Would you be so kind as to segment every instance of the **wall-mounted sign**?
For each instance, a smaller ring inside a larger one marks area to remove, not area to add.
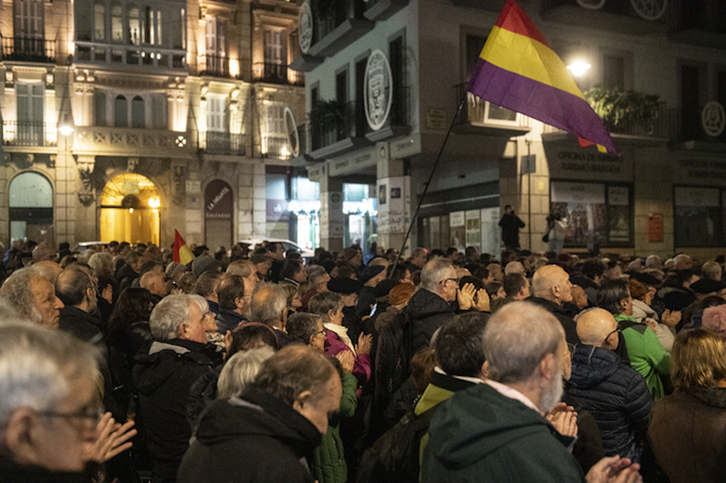
[[[309,2],[307,1],[301,6],[299,15],[298,26],[299,42],[300,48],[303,54],[307,54],[312,44],[313,34],[313,17]]]
[[[701,119],[704,130],[708,136],[717,137],[722,134],[726,126],[726,113],[723,106],[718,101],[711,101],[704,106]]]
[[[585,181],[600,180],[631,182],[633,176],[632,161],[623,156],[619,157],[614,155],[582,150],[573,151],[563,150],[546,154],[551,178],[560,179],[576,179]]]
[[[378,130],[384,126],[390,112],[392,101],[392,76],[390,66],[387,58],[381,50],[375,50],[371,54],[368,60],[365,72],[364,83],[364,103],[366,116],[368,123],[372,130]]]
[[[648,243],[660,243],[664,242],[664,218],[662,213],[651,213],[648,217]]]
[[[231,187],[225,181],[219,180],[213,180],[207,186],[204,193],[205,211],[205,218],[210,219],[231,219],[233,211],[233,199]]]
[[[285,129],[288,134],[288,140],[290,144],[291,150],[293,157],[298,157],[300,153],[300,142],[299,135],[293,114],[289,107],[285,107],[284,114]]]
[[[425,121],[427,129],[446,130],[447,129],[446,116],[446,109],[430,108],[426,109],[426,116]]]

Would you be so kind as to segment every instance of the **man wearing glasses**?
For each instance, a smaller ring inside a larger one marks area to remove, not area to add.
[[[406,310],[413,324],[413,353],[429,345],[432,336],[441,326],[453,317],[455,308],[453,304],[456,300],[459,284],[459,280],[456,275],[456,271],[449,259],[445,258],[435,258],[427,263],[421,274],[421,285],[419,289],[410,300]]]

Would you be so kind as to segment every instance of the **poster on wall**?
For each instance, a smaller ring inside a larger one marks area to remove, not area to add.
[[[480,252],[498,255],[500,251],[500,241],[501,237],[500,232],[501,229],[498,224],[500,217],[500,207],[484,208],[480,210],[481,242]]]
[[[608,186],[608,208],[607,212],[608,220],[608,227],[609,243],[615,243],[622,242],[627,243],[631,238],[631,230],[629,194],[629,188],[625,186]]]
[[[567,227],[564,242],[564,247],[588,247],[607,244],[607,227],[606,223],[607,207],[605,203],[605,184],[573,182],[565,182],[553,181],[551,187],[551,213],[558,214],[566,221]]]
[[[479,210],[471,210],[465,212],[466,228],[466,246],[473,246],[480,249],[481,240],[480,219]]]
[[[460,211],[458,212],[451,212],[449,215],[450,237],[449,242],[450,246],[461,250],[465,250],[466,230],[465,211]]]
[[[721,206],[721,191],[717,188],[689,187],[674,187],[674,235],[676,247],[700,247],[721,246],[723,230],[722,226],[724,221]]]

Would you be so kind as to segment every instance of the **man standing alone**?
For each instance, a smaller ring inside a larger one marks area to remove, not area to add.
[[[506,250],[513,251],[517,251],[520,249],[519,236],[519,229],[525,227],[525,223],[518,217],[510,205],[505,205],[505,213],[500,220],[499,225],[502,229],[502,238]]]

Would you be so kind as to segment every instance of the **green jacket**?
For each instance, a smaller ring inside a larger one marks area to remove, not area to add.
[[[616,314],[615,318],[621,328],[631,366],[643,376],[654,401],[664,396],[664,389],[661,376],[669,377],[670,372],[670,355],[661,344],[654,332],[645,325],[637,322],[634,317],[621,314]]]
[[[343,446],[339,431],[339,424],[330,424],[326,434],[322,435],[321,444],[315,449],[311,469],[316,480],[320,483],[346,483],[348,478]],[[358,402],[356,392],[358,382],[355,376],[351,374],[343,374],[342,379],[342,394],[339,412],[339,418],[351,417],[355,413]]]
[[[540,414],[520,402],[502,395],[487,384],[480,384],[459,392],[440,405],[430,427],[428,444],[425,449],[422,470],[422,482],[554,482],[558,483],[585,482],[585,477],[573,457],[554,435],[555,430]]]

